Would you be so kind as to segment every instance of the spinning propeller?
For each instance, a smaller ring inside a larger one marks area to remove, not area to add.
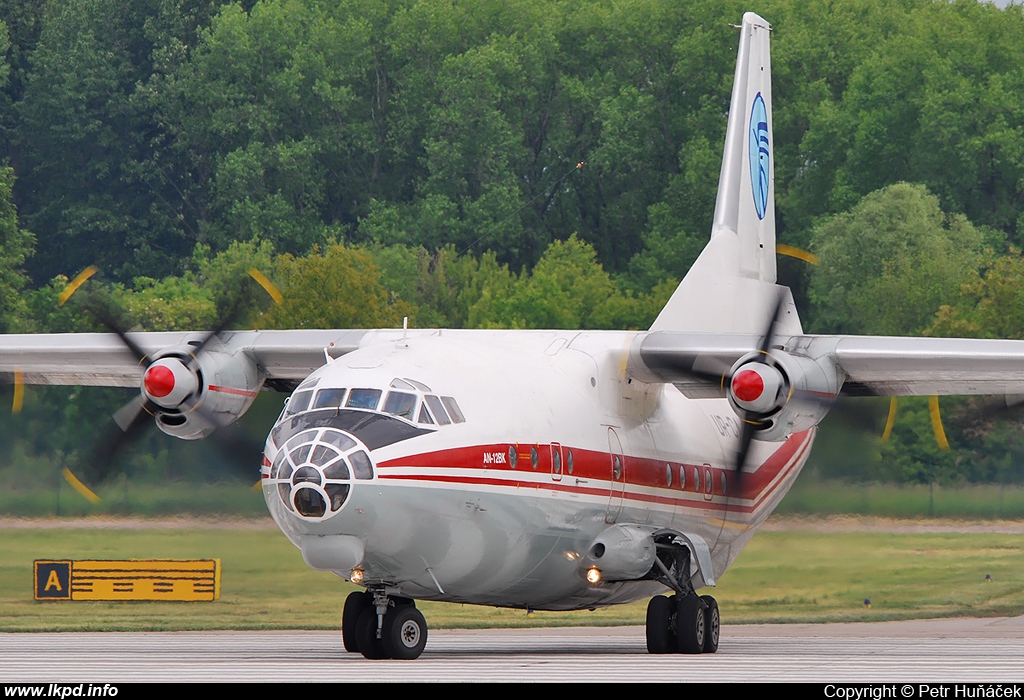
[[[219,320],[214,329],[180,347],[164,349],[156,353],[149,354],[133,340],[109,296],[101,290],[90,290],[89,294],[75,298],[98,322],[119,339],[143,369],[139,394],[112,415],[113,424],[87,461],[93,472],[102,480],[110,473],[115,455],[144,432],[154,420],[163,431],[186,439],[193,439],[212,434],[232,466],[239,466],[244,459],[246,473],[251,474],[258,457],[250,461],[245,455],[260,455],[263,447],[244,435],[233,423],[250,404],[262,382],[256,377],[256,367],[246,367],[248,359],[220,352],[212,346],[221,343],[223,332],[238,321],[244,311],[243,303],[244,295],[239,295],[233,307]],[[75,278],[59,297],[59,305],[66,303],[97,270],[91,266]],[[278,304],[282,295],[263,274],[253,268],[248,273]],[[229,387],[225,397],[208,395],[207,389],[217,389],[206,382],[226,374]],[[209,404],[218,400],[221,404],[216,412]],[[222,404],[234,402],[226,408]]]
[[[783,296],[780,292],[777,297],[768,323],[755,356],[731,372],[727,382],[729,388],[728,395],[741,420],[741,433],[735,467],[738,476],[744,474],[748,454],[756,431],[763,426],[766,416],[777,407],[780,392],[784,390],[784,379],[776,368],[769,364],[769,353],[783,303]],[[727,384],[723,376],[723,385]]]

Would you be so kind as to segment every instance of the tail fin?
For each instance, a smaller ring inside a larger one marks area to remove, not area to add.
[[[774,167],[769,24],[757,14],[744,13],[717,199],[710,241],[652,326],[651,330],[681,330],[701,332],[750,333],[763,327],[765,318],[775,306],[776,259],[775,244]],[[781,319],[783,333],[802,333],[790,295],[783,318],[795,322],[795,326]]]

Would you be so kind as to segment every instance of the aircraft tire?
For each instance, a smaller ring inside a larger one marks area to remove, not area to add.
[[[672,618],[675,611],[672,599],[662,595],[652,597],[648,604],[646,622],[646,638],[648,652],[652,654],[660,654],[671,653],[676,649],[671,627]]]
[[[705,595],[700,598],[707,605],[704,611],[705,619],[705,636],[703,648],[703,653],[715,653],[718,649],[720,629],[720,616],[719,607],[716,599],[709,595]]]
[[[392,659],[411,660],[418,658],[422,653],[425,647],[427,639],[427,626],[424,616],[414,605],[401,605],[390,609],[385,617],[382,632],[381,644],[387,657]]]
[[[677,596],[676,635],[676,649],[679,653],[690,654],[698,654],[704,651],[706,632],[704,609],[697,595],[692,593],[681,598]]]
[[[373,606],[373,595],[368,591],[356,591],[349,594],[344,603],[342,622],[342,632],[343,644],[346,651],[358,654],[359,649],[356,631],[358,620],[364,610]]]
[[[356,642],[360,653],[367,659],[375,660],[387,658],[386,653],[380,640],[376,638],[377,626],[377,615],[375,607],[368,607],[360,614],[356,626]]]

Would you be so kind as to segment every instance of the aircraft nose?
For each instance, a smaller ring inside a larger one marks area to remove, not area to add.
[[[279,497],[288,510],[306,520],[322,520],[337,514],[347,503],[356,480],[373,480],[373,465],[366,446],[351,434],[332,428],[312,428],[289,439],[277,453],[272,463],[267,483],[275,486]]]

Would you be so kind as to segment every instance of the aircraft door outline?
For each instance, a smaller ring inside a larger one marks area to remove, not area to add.
[[[561,482],[564,470],[564,466],[565,462],[561,445],[555,441],[550,444],[550,471],[552,481]]]
[[[620,515],[623,503],[625,489],[626,471],[626,462],[623,452],[621,441],[614,428],[608,427],[609,453],[609,475],[610,487],[609,500],[605,520],[609,524],[615,523]]]

